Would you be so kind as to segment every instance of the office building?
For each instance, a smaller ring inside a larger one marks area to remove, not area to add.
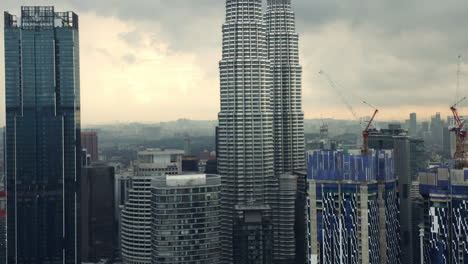
[[[389,125],[389,129],[383,129],[377,132],[372,132],[369,136],[369,148],[380,150],[393,150],[394,168],[395,177],[397,177],[399,182],[398,186],[400,202],[400,212],[399,216],[400,220],[400,224],[402,256],[402,262],[404,263],[413,264],[413,250],[410,248],[416,238],[412,236],[415,234],[412,228],[411,196],[410,195],[412,182],[413,180],[411,173],[411,141],[407,134],[407,132],[397,125]]]
[[[181,150],[147,149],[147,150],[138,152],[138,159],[134,164],[133,175],[129,176],[126,181],[125,200],[124,204],[121,208],[120,236],[120,243],[122,255],[122,260],[124,264],[148,264],[152,263],[152,251],[151,236],[152,230],[151,199],[151,181],[159,176],[168,175],[179,175],[182,171],[182,158],[185,151]]]
[[[308,182],[309,208],[308,212],[309,230],[309,256],[308,263],[316,264],[341,263],[361,263],[386,264],[400,263],[399,226],[398,212],[399,214],[398,181],[393,170],[393,159],[391,151],[378,151],[369,155],[360,155],[360,149],[350,153],[329,151],[317,151],[308,155]]]
[[[90,156],[90,160],[91,162],[95,162],[99,160],[98,141],[98,137],[96,132],[81,132],[81,148],[86,150],[87,154],[91,155]]]
[[[424,169],[427,168],[428,164],[428,159],[429,161],[428,155],[426,152],[425,142],[421,139],[417,138],[410,138],[410,159],[411,175],[412,181],[417,181],[418,179],[418,172]]]
[[[187,175],[176,175],[156,177],[151,183],[152,238],[152,256],[153,264],[199,263],[214,264],[220,263],[221,257],[220,228],[220,199],[221,181],[219,175],[191,174]]]
[[[94,163],[81,169],[81,198],[81,257],[83,262],[96,262],[102,259],[106,259],[110,261],[114,259],[117,246],[117,228],[115,216],[115,198],[114,191],[115,173],[114,168],[104,163]]]
[[[298,186],[294,171],[305,171],[303,119],[301,100],[301,76],[302,72],[298,57],[298,36],[295,30],[295,23],[290,0],[267,0],[266,15],[262,14],[262,1],[226,0],[226,20],[223,26],[223,56],[220,62],[221,88],[221,110],[219,114],[219,126],[217,130],[217,145],[218,171],[223,182],[223,227],[222,231],[223,247],[223,259],[228,263],[233,262],[233,252],[238,246],[233,247],[233,228],[251,224],[238,222],[248,219],[238,215],[245,215],[253,210],[269,223],[260,226],[272,225],[273,245],[273,263],[294,262],[296,253],[295,225],[296,195],[288,187],[292,185]],[[235,253],[235,262],[244,263],[246,259]],[[241,231],[234,239],[235,244],[246,239],[239,237]],[[258,263],[269,256],[258,256]],[[269,251],[262,249],[259,253]],[[285,215],[285,211],[292,212]]]
[[[409,125],[408,130],[409,136],[414,137],[418,136],[417,135],[417,118],[416,113],[412,113],[410,114]]]
[[[78,16],[72,12],[56,12],[53,6],[23,6],[20,18],[6,12],[4,16],[6,124],[6,171],[7,211],[12,212],[7,215],[8,263],[80,263],[78,224],[79,213],[77,178],[80,174],[81,155],[80,132],[80,90]]]
[[[153,148],[138,152],[138,162],[137,160],[138,171],[145,172],[160,172],[164,174],[175,175],[182,173],[182,163],[184,154],[184,150],[169,149],[165,149]]]
[[[424,259],[424,264],[441,263],[468,263],[468,168],[454,169],[449,166],[437,166],[419,174],[420,180],[419,190],[423,201],[423,227],[424,231],[423,235]]]
[[[221,108],[218,117],[219,121],[218,134],[218,171],[221,177],[222,185],[222,225],[223,263],[233,263],[233,227],[238,215],[244,213],[236,210],[236,205],[239,210],[245,209],[247,205],[255,206],[269,211],[275,195],[273,132],[273,117],[271,93],[272,78],[271,73],[271,64],[268,58],[267,33],[267,26],[262,15],[262,0],[226,0],[226,20],[223,26],[223,54],[220,62]]]
[[[302,68],[299,62],[299,37],[295,29],[295,16],[291,6],[291,0],[268,0],[266,9],[265,20],[267,27],[267,38],[268,58],[271,64],[272,81],[271,106],[273,110],[274,171],[279,190],[276,198],[277,204],[273,206],[273,213],[274,243],[273,258],[275,262],[288,263],[294,262],[296,257],[294,224],[295,220],[295,194],[297,187],[291,192],[287,186],[297,186],[297,179],[292,172],[305,172],[305,150],[304,127],[304,115],[302,109]]]

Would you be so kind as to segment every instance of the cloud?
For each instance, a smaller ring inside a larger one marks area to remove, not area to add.
[[[297,21],[297,30],[300,35],[300,52],[303,69],[303,105],[307,118],[323,117],[352,118],[337,95],[317,73],[321,69],[327,71],[341,86],[344,94],[360,115],[368,115],[369,109],[359,102],[364,98],[381,108],[381,117],[390,119],[403,118],[412,110],[427,118],[434,112],[439,111],[445,115],[449,114],[448,106],[455,98],[456,56],[463,54],[468,62],[468,35],[464,32],[468,26],[466,15],[468,1],[456,0],[439,1],[435,0],[367,0],[353,1],[331,0],[293,0]],[[168,120],[185,117],[199,119],[215,119],[219,108],[219,81],[218,62],[221,57],[221,28],[225,13],[223,0],[136,0],[132,1],[102,0],[65,0],[58,2],[50,0],[32,0],[26,1],[6,0],[0,6],[18,15],[20,4],[55,4],[57,10],[73,10],[80,15],[83,123],[106,122],[118,119],[148,121]],[[460,94],[468,94],[468,64],[463,62]],[[0,48],[4,44],[0,36]],[[4,82],[0,74],[1,88]]]

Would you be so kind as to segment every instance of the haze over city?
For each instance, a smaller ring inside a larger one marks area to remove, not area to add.
[[[319,118],[354,119],[336,93],[317,72],[323,69],[337,82],[359,116],[369,116],[373,111],[361,103],[363,97],[382,110],[377,120],[400,120],[407,117],[409,112],[417,112],[419,119],[427,119],[437,111],[446,116],[450,114],[449,108],[455,97],[457,55],[467,55],[461,66],[460,94],[468,93],[468,49],[465,29],[468,25],[466,17],[467,1],[367,1],[354,2],[333,0],[295,0],[297,27],[300,38],[300,57],[303,68],[303,106],[306,118]],[[81,99],[82,123],[88,124],[135,121],[140,122],[158,122],[185,118],[199,120],[215,120],[219,111],[219,74],[218,63],[221,58],[221,25],[224,20],[224,0],[175,0],[97,1],[26,1],[2,0],[2,9],[18,14],[21,5],[54,5],[61,10],[72,10],[80,14]],[[0,60],[0,93],[4,92],[4,64],[2,55]],[[3,49],[3,34],[0,34],[0,49]],[[0,109],[4,110],[4,100],[0,101]],[[4,124],[4,114],[1,114],[0,123]],[[460,111],[462,115],[466,111],[462,104]],[[0,25],[3,32],[3,19]]]

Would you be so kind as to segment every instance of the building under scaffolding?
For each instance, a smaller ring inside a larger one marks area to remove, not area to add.
[[[393,155],[391,151],[382,151],[367,155],[360,155],[360,151],[353,152],[352,154],[340,151],[317,151],[308,155],[308,184],[309,256],[309,263],[400,263],[399,228],[398,211],[399,213],[398,184],[393,167]]]

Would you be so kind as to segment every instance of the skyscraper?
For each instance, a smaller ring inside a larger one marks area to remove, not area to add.
[[[17,17],[8,13],[4,15],[6,113],[7,219],[8,263],[80,263],[79,250],[79,237],[77,233],[78,206],[77,181],[80,174],[80,97],[79,58],[78,17],[74,12],[55,12],[52,6],[21,7],[21,20],[19,24]]]
[[[273,113],[274,173],[275,179],[279,180],[277,202],[273,209],[274,248],[273,253],[274,260],[289,263],[293,262],[296,254],[295,247],[294,218],[296,188],[289,192],[287,186],[296,185],[297,178],[290,175],[295,171],[305,172],[305,149],[302,104],[301,84],[302,76],[302,68],[299,63],[298,35],[295,30],[295,16],[291,7],[291,0],[268,0],[265,18],[267,25],[267,35],[268,57],[271,63],[272,81],[271,101]]]
[[[274,176],[273,115],[271,101],[271,67],[268,58],[267,41],[267,26],[263,19],[261,0],[226,0],[226,20],[223,26],[223,51],[220,63],[221,109],[218,116],[219,120],[218,154],[218,171],[221,177],[222,185],[222,229],[223,257],[224,263],[233,263],[233,227],[237,215],[242,214],[248,205],[269,209],[274,197],[274,189],[275,185]],[[236,204],[239,209],[235,210]]]
[[[301,70],[298,57],[298,36],[295,31],[294,18],[290,0],[275,0],[267,1],[267,12],[264,19],[261,0],[226,0],[226,21],[223,26],[223,56],[220,62],[221,92],[221,110],[219,114],[218,143],[218,170],[222,179],[223,236],[224,260],[229,263],[233,261],[233,230],[246,230],[250,224],[248,215],[252,214],[261,215],[265,222],[255,224],[259,233],[266,234],[273,229],[273,243],[261,243],[263,252],[273,252],[273,262],[292,262],[295,258],[295,236],[294,232],[296,187],[297,177],[291,174],[295,171],[304,171],[304,146],[303,115],[301,105]],[[243,251],[238,249],[236,256],[241,261],[249,258],[241,255]],[[247,241],[236,234],[234,240]],[[270,246],[274,249],[264,248]]]
[[[416,113],[411,113],[410,115],[408,131],[410,136],[412,137],[416,137],[417,135],[417,117]]]
[[[378,151],[369,155],[360,155],[360,149],[353,154],[331,151],[317,151],[309,155],[308,169],[309,197],[309,259],[308,263],[314,264],[343,263],[357,264],[362,263],[378,264],[383,263],[391,264],[400,262],[399,227],[399,215],[398,180],[393,171],[393,159],[391,151]]]

